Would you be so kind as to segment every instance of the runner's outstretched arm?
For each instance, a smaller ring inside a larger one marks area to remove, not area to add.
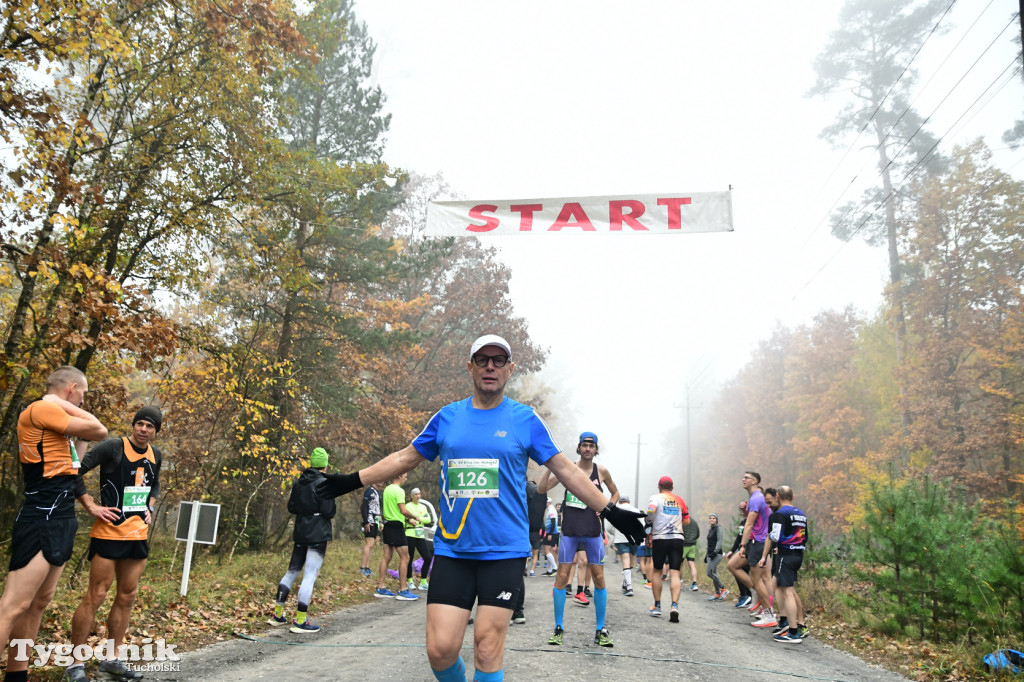
[[[410,444],[401,450],[394,452],[368,467],[359,471],[358,475],[362,486],[368,485],[379,482],[389,482],[402,473],[410,471],[424,461],[423,456]]]

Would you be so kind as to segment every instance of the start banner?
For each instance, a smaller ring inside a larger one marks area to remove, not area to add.
[[[505,235],[542,233],[596,233],[669,234],[733,231],[731,191],[670,194],[534,199],[506,201],[433,201],[428,205],[426,233],[431,236]]]

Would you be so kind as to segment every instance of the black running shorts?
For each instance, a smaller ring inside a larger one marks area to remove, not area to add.
[[[552,534],[548,534],[542,541],[543,546],[558,547],[560,542],[560,533],[556,533]]]
[[[147,559],[149,554],[149,545],[148,540],[116,540],[96,538],[90,538],[88,557],[91,561],[98,553],[100,557],[111,560],[134,559]]]
[[[750,538],[745,550],[748,563],[751,568],[757,567],[760,560],[761,560],[764,550],[764,542],[757,542]]]
[[[9,564],[9,571],[14,571],[24,567],[41,551],[46,561],[53,566],[63,566],[71,557],[78,525],[77,517],[72,516],[64,518],[41,519],[15,522],[12,533],[11,557]]]
[[[407,543],[406,539],[404,522],[399,521],[385,521],[382,536],[384,544],[394,547],[405,547]]]
[[[379,536],[378,527],[375,523],[371,523],[368,530],[366,525],[363,526],[363,534],[365,538],[375,538]]]
[[[513,610],[523,585],[523,569],[525,557],[493,560],[461,559],[435,555],[428,592],[427,603],[447,604],[469,611],[475,602],[484,606],[496,606]]]
[[[532,550],[539,550],[542,544],[543,539],[541,535],[540,531],[530,531],[530,541]]]
[[[682,564],[683,548],[683,539],[659,539],[655,538],[652,543],[652,557],[654,569],[658,571],[662,570],[667,560],[670,570],[679,570]]]
[[[780,554],[778,557],[778,563],[776,571],[774,574],[780,587],[790,587],[794,586],[797,580],[797,573],[801,566],[803,557],[802,553],[797,553],[793,554]]]

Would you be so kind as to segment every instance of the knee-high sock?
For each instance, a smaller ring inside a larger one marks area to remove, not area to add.
[[[628,589],[632,587],[632,568],[624,568],[623,571],[624,581]]]
[[[597,617],[596,629],[600,630],[604,628],[607,602],[607,588],[594,588],[594,601],[596,617]]]
[[[455,663],[447,669],[442,671],[432,670],[436,679],[442,682],[465,682],[466,678],[466,668],[464,662],[460,656]]]
[[[497,671],[488,673],[489,672],[482,672],[478,670],[475,671],[474,682],[502,682],[504,678],[503,675],[503,669]]]
[[[557,562],[556,562],[552,553],[548,552],[546,555],[546,559],[548,563],[548,570],[557,570],[558,566]]]
[[[554,586],[553,591],[553,595],[555,622],[556,627],[563,627],[564,610],[566,598],[566,593],[564,588],[560,589]]]

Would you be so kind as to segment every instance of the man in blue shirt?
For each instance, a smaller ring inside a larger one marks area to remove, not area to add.
[[[502,680],[505,639],[522,580],[523,561],[531,554],[526,496],[526,472],[529,459],[548,467],[568,490],[637,542],[644,534],[638,517],[615,507],[556,445],[544,421],[530,408],[504,396],[505,386],[514,369],[510,344],[498,335],[483,335],[472,344],[467,368],[473,383],[473,396],[445,406],[434,415],[412,443],[358,473],[361,484],[392,479],[397,473],[409,471],[425,460],[440,462],[440,517],[435,540],[435,564],[428,592],[426,647],[432,670],[438,680],[465,680],[465,666],[459,654],[472,607],[478,604],[474,628],[475,680]]]

